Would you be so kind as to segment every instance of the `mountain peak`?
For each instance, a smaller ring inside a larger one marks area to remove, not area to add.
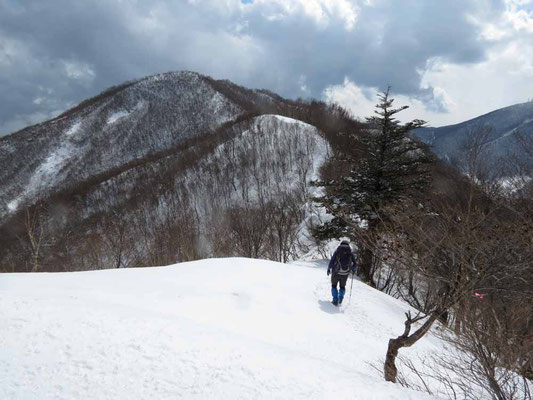
[[[206,76],[194,71],[184,70],[179,71],[171,71],[160,73],[153,74],[140,79],[136,82],[151,81],[167,80],[178,79],[187,79],[187,78],[191,79],[206,78]]]
[[[37,195],[46,197],[53,186],[56,189],[89,179],[110,170],[122,170],[126,165],[177,146],[184,141],[211,131],[246,112],[241,105],[223,94],[209,83],[208,79],[200,74],[188,71],[158,74],[112,87],[98,95],[83,102],[54,119],[24,129],[0,139],[0,180],[7,183],[0,188],[0,216],[7,210],[13,210],[14,204],[22,205]]]

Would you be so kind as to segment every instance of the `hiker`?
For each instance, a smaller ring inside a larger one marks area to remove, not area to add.
[[[343,240],[334,253],[329,263],[327,273],[328,277],[331,273],[331,279],[332,287],[331,291],[333,298],[332,303],[336,306],[342,303],[346,290],[346,282],[350,273],[354,274],[356,270],[356,258],[352,251],[348,240]],[[340,290],[336,289],[338,284],[340,284]]]

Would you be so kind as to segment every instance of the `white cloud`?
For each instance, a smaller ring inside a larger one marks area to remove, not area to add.
[[[524,30],[530,33],[533,32],[533,0],[506,0],[506,9],[504,19],[510,23],[514,29],[519,31]]]
[[[313,20],[321,29],[325,29],[337,20],[341,20],[345,29],[349,32],[355,27],[360,9],[354,1],[342,0],[254,0],[253,7],[241,8],[245,12],[255,12],[260,9],[265,18],[271,21],[277,21],[296,16],[304,16]]]
[[[352,112],[354,116],[362,119],[372,115],[376,103],[373,99],[366,96],[362,88],[358,86],[347,78],[346,77],[342,85],[334,85],[327,87],[324,91],[324,96],[327,102],[332,103],[336,103],[346,108]],[[374,93],[378,92],[378,88],[366,88],[366,90]]]
[[[44,6],[28,1],[22,8],[16,0],[0,0],[0,86],[4,89],[0,95],[0,135],[10,126],[10,119],[21,121],[17,115],[47,115],[67,104],[76,103],[113,85],[157,72],[185,69],[231,80],[249,87],[267,88],[288,97],[326,96],[351,105],[353,109],[372,111],[375,97],[369,93],[390,84],[400,100],[412,107],[405,115],[427,119],[434,125],[453,122],[533,97],[530,83],[533,71],[532,0],[449,0],[441,2],[382,0],[256,0],[246,5],[240,0],[192,0],[175,2],[170,0],[123,0],[119,2],[48,0]],[[39,86],[53,90],[47,94]]]
[[[499,19],[486,26],[499,34],[492,36],[494,43],[487,53],[487,59],[479,63],[463,65],[443,62],[434,64],[423,73],[422,85],[446,88],[447,93],[456,104],[451,108],[448,123],[457,122],[483,114],[499,108],[526,101],[533,98],[533,19],[529,18],[525,24],[524,9],[517,9],[517,5],[533,5],[531,1],[515,1],[507,1],[506,10]],[[516,23],[517,18],[523,23]],[[532,13],[530,9],[528,16]]]
[[[469,15],[468,20],[479,28],[480,40],[486,40],[491,45],[486,49],[486,59],[472,63],[455,63],[444,57],[433,57],[428,59],[425,67],[419,69],[421,95],[396,95],[397,102],[411,107],[399,117],[403,120],[421,118],[428,121],[435,126],[457,123],[506,106],[527,101],[533,97],[533,0],[506,0],[502,12],[493,14],[480,12],[476,15]],[[377,88],[356,85],[353,81],[346,79],[343,84],[329,86],[324,92],[325,97],[347,107],[359,116],[369,115],[374,103],[365,94],[368,89],[376,92]]]
[[[463,65],[435,61],[424,74],[421,83],[421,88],[431,88],[433,100],[425,100],[395,93],[393,86],[392,91],[397,104],[410,105],[409,109],[398,116],[403,122],[415,118],[420,118],[428,121],[430,125],[437,126],[458,123],[509,105],[528,101],[533,98],[533,42],[512,42],[490,52],[487,60],[479,64]],[[336,102],[350,109],[356,116],[363,117],[371,115],[376,101],[375,97],[369,99],[368,92],[377,93],[379,88],[359,86],[346,78],[343,84],[329,86],[324,92],[324,97],[329,101]],[[432,101],[444,106],[449,112],[433,112],[431,108]]]
[[[352,82],[346,77],[342,85],[334,85],[325,89],[324,96],[327,102],[336,103],[346,108],[356,117],[362,120],[373,115],[375,110],[375,106],[379,101],[377,95],[381,90],[375,87],[361,87]],[[410,106],[407,110],[401,112],[396,115],[397,119],[404,123],[414,119],[421,119],[427,121],[431,125],[440,125],[434,117],[446,115],[441,113],[433,113],[427,109],[426,104],[419,100],[400,94],[394,93],[394,88],[391,88],[391,94],[395,106]],[[440,88],[434,88],[438,96],[444,97],[448,101],[447,94]]]
[[[89,83],[93,81],[95,77],[95,72],[88,64],[74,60],[63,61],[64,68],[68,78]]]

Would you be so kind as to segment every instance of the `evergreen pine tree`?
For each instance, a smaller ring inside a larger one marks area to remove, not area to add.
[[[409,132],[426,124],[421,120],[414,120],[403,125],[393,116],[409,107],[392,108],[393,99],[389,98],[390,88],[378,95],[380,101],[376,106],[376,115],[367,119],[367,127],[365,135],[359,138],[366,147],[366,156],[358,160],[351,160],[354,166],[348,174],[337,180],[326,182],[316,182],[317,186],[328,187],[325,195],[315,199],[324,206],[333,217],[331,221],[316,229],[315,234],[319,239],[333,238],[342,236],[357,237],[357,230],[363,226],[366,240],[358,239],[359,251],[359,273],[363,279],[373,284],[372,275],[373,255],[371,242],[377,238],[380,219],[385,217],[383,211],[386,205],[410,199],[417,193],[427,188],[431,182],[431,175],[427,166],[433,159],[428,153],[424,145],[410,138]]]

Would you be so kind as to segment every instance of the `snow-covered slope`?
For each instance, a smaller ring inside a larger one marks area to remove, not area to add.
[[[109,89],[97,97],[87,100],[55,119],[25,129],[0,139],[0,249],[0,271],[23,272],[32,270],[53,271],[57,268],[81,269],[157,265],[215,256],[243,255],[273,259],[282,259],[264,252],[265,240],[259,239],[253,250],[244,253],[227,232],[221,232],[257,216],[259,209],[290,206],[293,215],[299,212],[306,200],[308,180],[318,177],[318,169],[328,156],[328,146],[319,129],[301,121],[277,115],[305,115],[305,103],[297,114],[291,102],[266,91],[248,89],[190,72],[179,72],[156,75]],[[30,214],[39,221],[34,231],[45,232],[38,267],[30,261],[27,243],[19,238],[28,238],[27,218]],[[283,252],[293,252],[294,244],[290,243]],[[275,247],[271,234],[267,246]]]
[[[302,204],[308,200],[308,181],[319,178],[319,169],[329,155],[329,146],[316,127],[300,121],[276,115],[263,115],[250,120],[247,128],[231,140],[219,146],[213,153],[199,162],[183,176],[176,180],[176,185],[187,191],[193,200],[195,208],[204,221],[211,221],[213,212],[217,210],[257,205],[259,202],[278,201],[292,193],[301,199]]]
[[[308,199],[308,182],[318,178],[319,169],[329,155],[329,145],[317,128],[300,121],[277,115],[265,114],[240,120],[196,143],[181,151],[136,166],[85,188],[81,195],[72,196],[68,203],[52,204],[45,230],[49,236],[55,236],[54,251],[47,245],[48,255],[61,254],[69,260],[43,262],[40,271],[55,271],[54,268],[91,269],[95,268],[158,265],[216,256],[248,256],[280,260],[285,260],[289,253],[296,253],[299,233],[298,224],[306,218],[304,206]],[[233,238],[236,218],[245,223],[252,221],[259,226],[257,235],[262,235],[253,249],[242,249],[247,245]],[[115,240],[120,234],[129,250],[121,252],[120,263],[111,263],[111,246],[101,243]],[[283,243],[283,255],[277,254],[281,245],[273,243],[281,236],[270,234],[277,228],[275,218],[283,219],[287,233]],[[14,237],[11,254],[20,254],[25,252],[14,248],[21,243]],[[6,272],[27,272],[25,268],[13,269],[5,267]],[[119,234],[109,221],[124,227]],[[287,217],[281,212],[280,207],[290,210],[291,214]],[[57,169],[57,163],[49,162],[51,170]],[[2,266],[2,255],[0,251],[0,271]],[[68,232],[76,232],[76,238]],[[97,244],[90,242],[96,237]],[[10,228],[9,220],[5,225]]]
[[[491,141],[489,152],[490,160],[495,161],[499,157],[514,153],[518,156],[524,156],[524,152],[516,143],[514,134],[518,132],[528,137],[533,137],[533,102],[527,102],[506,107],[458,124],[433,128],[434,127],[421,128],[414,131],[416,137],[432,146],[432,150],[444,159],[449,159],[457,156],[462,142],[466,139],[469,134],[485,126],[492,128]],[[528,158],[527,163],[531,164],[532,160]]]
[[[353,295],[341,309],[329,304],[329,284],[322,262],[290,264],[239,258],[201,260],[158,268],[47,274],[12,274],[3,276],[0,285],[0,399],[362,399],[427,399],[432,397],[384,381],[378,372],[369,365],[384,357],[388,339],[403,329],[403,315],[406,305],[357,281],[353,285]],[[415,346],[422,352],[440,345],[430,335]]]
[[[56,118],[27,128],[0,139],[0,218],[19,209],[24,206],[63,190],[94,180],[102,182],[101,174],[114,176],[146,158],[172,149],[188,140],[209,133],[251,110],[245,109],[244,98],[251,104],[263,101],[263,96],[256,91],[234,88],[230,82],[220,82],[194,72],[172,72],[151,76],[111,88],[96,97],[87,100]]]

